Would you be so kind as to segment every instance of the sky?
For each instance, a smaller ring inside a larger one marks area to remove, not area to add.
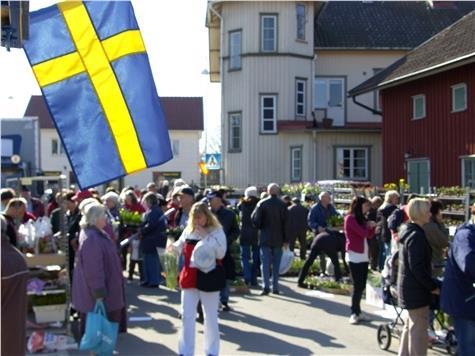
[[[220,120],[220,83],[210,83],[209,76],[203,73],[209,69],[208,30],[205,26],[207,0],[162,0],[158,1],[144,0],[132,0],[135,13],[143,37],[150,61],[155,82],[159,96],[199,96],[204,98],[204,117],[206,134],[200,143],[200,150],[203,151],[207,135],[207,152],[219,152]],[[0,118],[15,118],[23,116],[29,99],[31,95],[42,95],[37,84],[23,50],[19,49],[13,49],[8,53],[3,46],[0,50]],[[31,0],[30,5],[30,12],[55,4],[59,1],[41,0]]]

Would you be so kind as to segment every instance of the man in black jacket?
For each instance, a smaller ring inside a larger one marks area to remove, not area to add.
[[[231,210],[224,207],[223,196],[221,192],[216,191],[209,194],[207,197],[210,203],[211,209],[218,219],[223,228],[227,241],[227,247],[225,256],[223,259],[223,263],[226,274],[226,284],[220,293],[220,300],[223,307],[222,311],[229,311],[230,309],[228,304],[229,300],[229,281],[235,280],[235,269],[234,260],[231,254],[231,247],[233,242],[238,238],[240,231],[237,220],[237,215]]]
[[[300,199],[296,198],[292,198],[292,205],[288,207],[288,217],[289,243],[289,247],[292,252],[294,251],[295,241],[298,240],[300,247],[300,259],[305,261],[307,247],[306,236],[308,228],[307,219],[309,210],[301,204]]]
[[[286,204],[278,197],[280,187],[275,183],[270,183],[267,189],[269,196],[258,203],[251,217],[254,224],[260,231],[259,243],[261,252],[261,263],[263,283],[263,290],[260,295],[267,295],[270,291],[270,272],[272,264],[273,285],[272,286],[274,294],[280,294],[278,282],[279,278],[279,271],[282,254],[282,247],[288,247],[288,232],[287,228],[288,218],[288,212]]]

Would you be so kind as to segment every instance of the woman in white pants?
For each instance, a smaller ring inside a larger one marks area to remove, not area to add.
[[[198,301],[201,301],[204,311],[204,355],[219,355],[219,327],[218,322],[219,290],[208,292],[197,290],[198,267],[203,273],[214,269],[219,261],[224,257],[226,250],[226,237],[220,224],[204,203],[195,203],[191,209],[187,226],[178,240],[169,248],[184,254],[185,264],[180,274],[179,280],[182,291],[181,296],[182,329],[179,341],[179,355],[194,355],[195,337],[195,319]],[[200,248],[209,258],[201,259],[193,255],[194,247],[201,241]]]

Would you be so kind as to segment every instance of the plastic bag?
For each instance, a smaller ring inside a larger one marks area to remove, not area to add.
[[[102,301],[97,301],[93,312],[87,313],[85,332],[80,343],[80,350],[89,350],[98,355],[112,355],[117,340],[118,330],[118,323],[111,322],[107,319],[104,305]]]
[[[19,239],[18,241],[19,245],[26,245],[31,248],[34,248],[36,243],[36,234],[35,223],[31,220],[28,221],[28,222],[20,225],[18,231]]]
[[[178,275],[178,264],[177,260],[178,258],[176,254],[167,252],[161,256],[161,260],[163,260],[164,268],[165,266],[166,282],[166,286],[171,289],[175,289],[177,285]]]
[[[34,222],[36,233],[36,237],[43,237],[47,236],[52,235],[52,228],[50,220],[48,217],[40,217]]]
[[[291,249],[284,249],[283,251],[279,269],[279,274],[282,275],[288,272],[292,265],[294,259],[294,255],[292,251],[289,250]]]

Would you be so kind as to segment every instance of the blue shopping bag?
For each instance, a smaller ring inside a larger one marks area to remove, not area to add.
[[[97,301],[93,312],[89,312],[87,315],[85,331],[80,343],[80,350],[89,350],[98,355],[112,355],[117,340],[118,330],[118,323],[110,322],[107,318],[105,308],[102,301]]]

